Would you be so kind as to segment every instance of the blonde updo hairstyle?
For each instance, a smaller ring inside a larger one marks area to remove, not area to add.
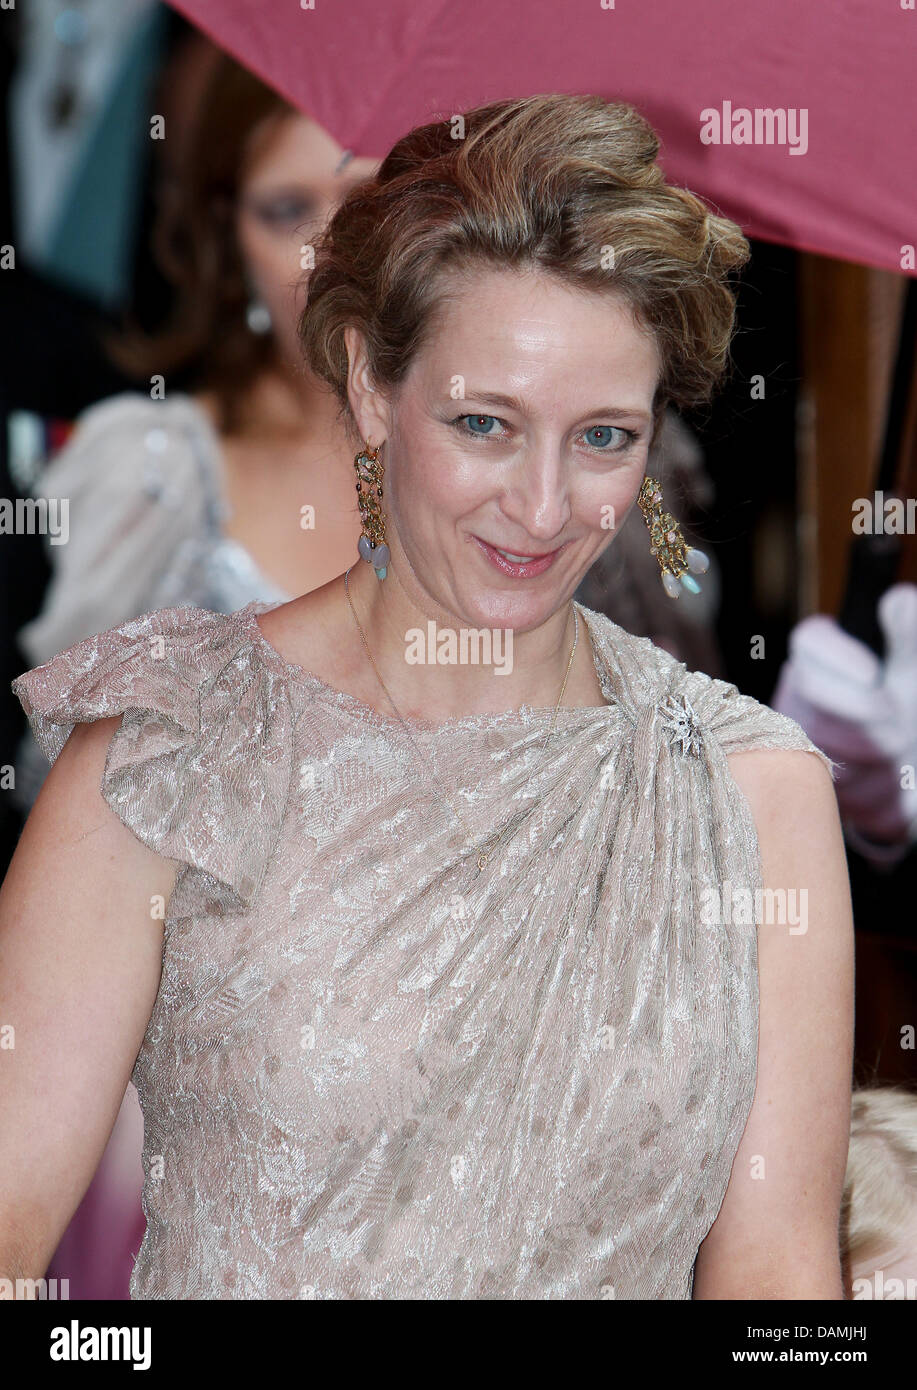
[[[419,126],[396,143],[374,177],[353,189],[337,209],[318,244],[299,332],[308,365],[336,392],[347,427],[358,437],[347,394],[348,359],[343,330],[350,324],[364,337],[373,384],[391,397],[432,330],[448,293],[449,274],[481,267],[538,268],[574,287],[624,296],[640,325],[653,331],[663,367],[654,402],[654,439],[667,404],[690,408],[707,401],[726,370],[735,314],[735,295],[728,276],[748,260],[749,244],[733,221],[713,214],[692,192],[667,184],[656,160],[660,141],[647,121],[632,107],[595,96],[554,94],[487,104],[465,113],[463,138],[453,138],[457,119]]]
[[[847,1281],[873,1266],[878,1267],[905,1249],[917,1266],[917,1185],[917,1092],[905,1086],[880,1085],[855,1089],[852,1096],[850,1139],[840,1225],[842,1267]]]

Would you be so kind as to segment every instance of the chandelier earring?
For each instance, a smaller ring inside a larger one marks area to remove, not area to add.
[[[709,569],[709,560],[706,554],[697,548],[688,546],[679,524],[672,514],[663,510],[661,486],[658,479],[646,477],[641,486],[637,500],[650,534],[650,549],[659,563],[663,586],[670,597],[677,599],[680,595],[679,584],[689,592],[700,593],[700,587],[692,574],[704,574]]]
[[[379,457],[381,444],[372,449],[368,444],[354,457],[354,465],[357,478],[356,487],[362,524],[362,533],[357,544],[360,557],[372,565],[379,580],[385,579],[390,558],[390,550],[386,543],[385,516],[382,509],[384,464]]]

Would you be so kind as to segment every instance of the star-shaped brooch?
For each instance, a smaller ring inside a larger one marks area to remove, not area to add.
[[[699,719],[686,697],[679,695],[669,695],[665,703],[659,706],[661,713],[665,716],[663,727],[669,735],[670,746],[674,747],[679,744],[683,755],[699,756],[701,750],[702,732]]]

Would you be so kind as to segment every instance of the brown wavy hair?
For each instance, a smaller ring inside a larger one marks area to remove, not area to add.
[[[445,296],[447,273],[477,265],[540,269],[587,291],[613,291],[628,301],[638,322],[654,332],[663,365],[654,403],[655,440],[667,403],[689,408],[707,401],[727,369],[735,316],[735,293],[729,277],[749,259],[749,245],[736,223],[714,213],[693,193],[667,183],[656,161],[660,139],[634,107],[589,95],[551,94],[487,104],[464,113],[464,138],[452,138],[455,119],[419,126],[396,143],[373,178],[351,192],[338,207],[319,242],[299,332],[308,366],[336,392],[349,430],[356,428],[348,402],[345,327],[352,324],[364,337],[372,377],[383,390],[397,387],[431,329]]]
[[[215,393],[223,432],[230,433],[238,426],[247,390],[276,353],[271,335],[253,335],[245,321],[249,292],[235,229],[235,211],[240,186],[248,167],[279,120],[294,113],[292,107],[256,77],[225,54],[218,55],[199,100],[195,119],[178,158],[161,173],[152,242],[155,261],[177,292],[171,316],[163,329],[147,335],[133,323],[107,337],[109,355],[133,377],[180,371],[193,386]]]

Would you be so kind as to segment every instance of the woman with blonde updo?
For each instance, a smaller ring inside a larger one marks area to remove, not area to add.
[[[53,766],[0,894],[5,1019],[32,1043],[0,1079],[0,1274],[39,1274],[96,1160],[129,1074],[144,1105],[147,1230],[130,1283],[133,1298],[603,1299],[843,1298],[837,1232],[847,1144],[852,1042],[852,924],[830,764],[797,725],[573,600],[578,584],[638,502],[667,588],[696,586],[705,559],[685,542],[645,464],[667,405],[703,401],[727,368],[736,271],[749,251],[738,228],[662,177],[655,133],[634,109],[590,96],[542,95],[468,111],[461,141],[441,122],[411,131],[336,210],[318,246],[301,333],[309,368],[335,391],[354,450],[353,482],[364,530],[345,575],[287,603],[251,603],[228,616],[199,608],[163,608],[79,643],[13,685]],[[775,913],[791,892],[803,912]]]

